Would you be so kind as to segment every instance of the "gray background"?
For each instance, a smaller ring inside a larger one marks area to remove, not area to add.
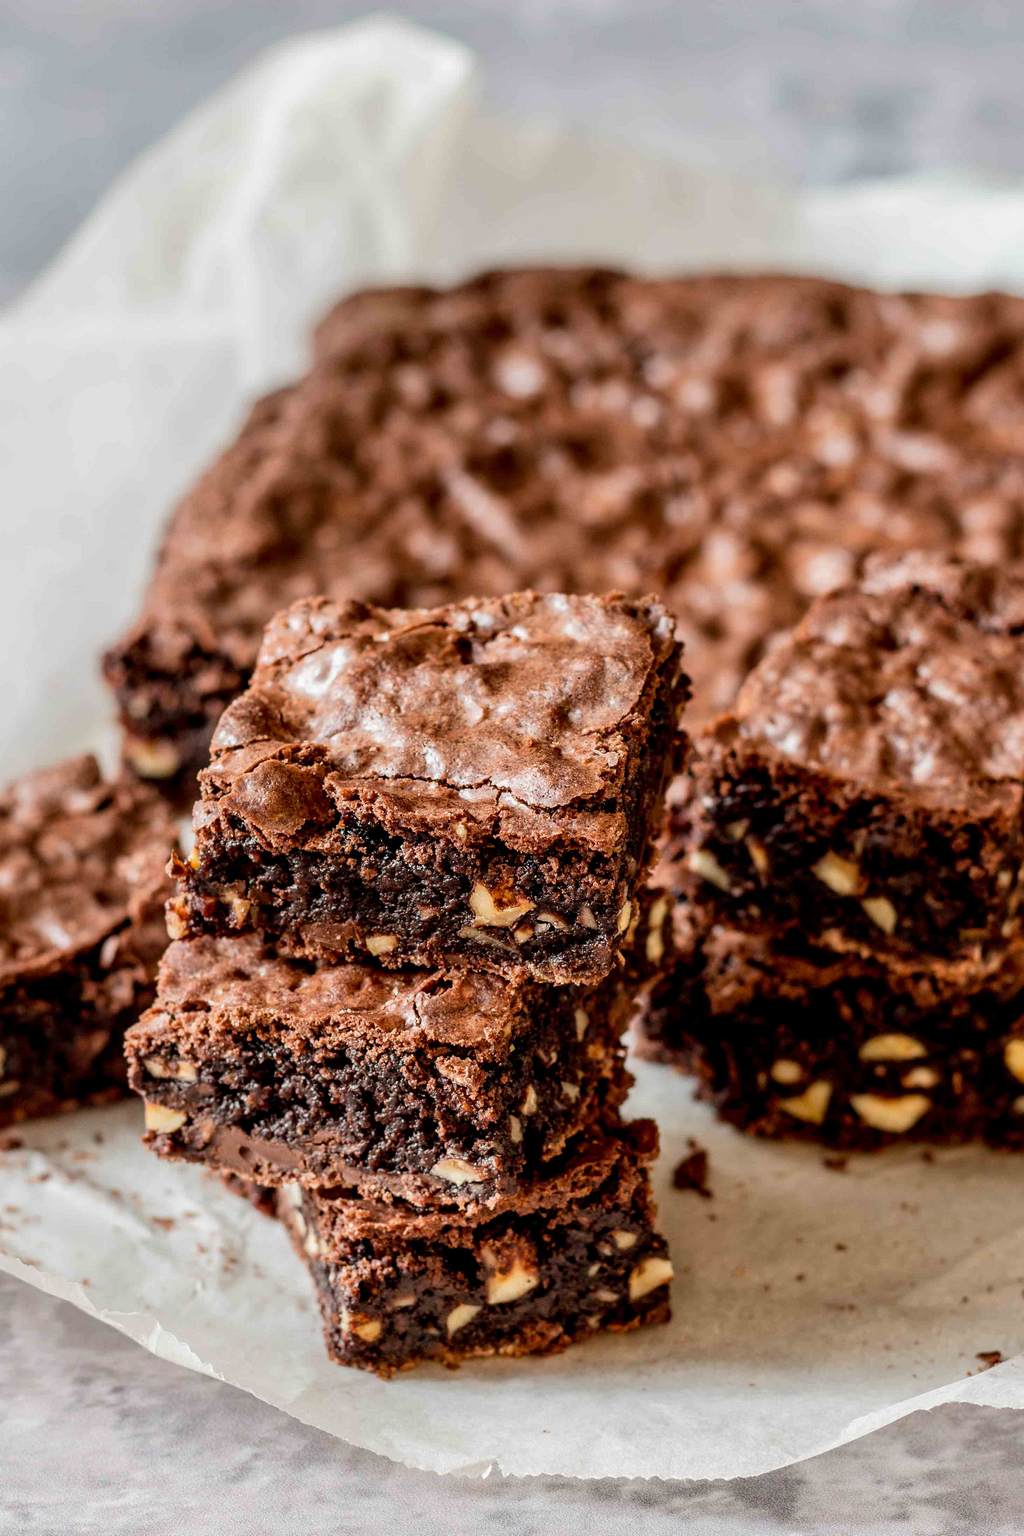
[[[338,1444],[231,1389],[161,1363],[70,1308],[9,1280],[0,1278],[0,1533],[233,1533],[408,1531],[424,1536],[491,1531],[632,1533],[681,1528],[698,1536],[985,1536],[1024,1529],[1023,1425],[1017,1415],[948,1408],[915,1418],[783,1474],[728,1485],[577,1484],[556,1479],[466,1482],[413,1473]],[[506,109],[550,112],[665,149],[682,141],[762,175],[823,182],[949,165],[1024,174],[1024,4],[948,0],[425,0],[390,6],[394,12],[446,29],[479,49],[491,99]],[[367,9],[341,0],[0,0],[0,301],[13,295],[47,262],[120,168],[265,45],[289,32],[338,23]]]

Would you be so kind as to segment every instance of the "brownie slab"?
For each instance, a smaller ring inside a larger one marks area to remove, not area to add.
[[[688,694],[670,618],[654,600],[526,593],[427,611],[385,610],[318,599],[297,603],[271,621],[249,689],[227,709],[218,727],[194,815],[195,851],[177,869],[182,894],[169,911],[176,936],[256,930],[289,951],[329,961],[370,956],[385,967],[522,969],[548,983],[592,982],[606,974],[622,949],[662,821],[665,786],[684,749],[677,721]]]
[[[643,1323],[668,1321],[671,1268],[664,1240],[656,1233],[647,1166],[658,1150],[654,1123],[640,1120],[572,1147],[549,1178],[498,1215],[474,1221],[368,1202],[345,1191],[309,1191],[294,1183],[279,1190],[278,1209],[311,1273],[321,1309],[328,1352],[334,1361],[390,1376],[425,1360],[452,1365],[476,1356],[547,1354],[603,1331],[627,1332]]]
[[[976,976],[1000,964],[1007,944],[1020,940],[1021,873],[1024,857],[1024,567],[972,567],[937,555],[871,562],[861,584],[818,601],[790,637],[779,642],[745,683],[733,712],[708,729],[697,748],[687,864],[705,900],[728,925],[774,933],[794,932],[804,943],[880,956],[893,965],[918,966],[925,956],[938,966]]]
[[[122,1096],[126,1089],[122,1045],[124,1030],[153,999],[158,958],[167,944],[162,908],[170,888],[163,869],[174,842],[174,821],[162,800],[132,779],[106,784],[93,757],[83,756],[26,776],[0,791],[0,1125]]]
[[[896,973],[871,959],[773,942],[715,924],[695,923],[682,911],[677,922],[676,953],[669,970],[654,984],[636,1028],[638,1054],[668,1062],[696,1076],[699,1096],[713,1103],[721,1117],[746,1132],[766,1137],[802,1137],[845,1149],[869,1149],[903,1139],[948,1145],[978,1138],[1000,1147],[1024,1148],[1024,955],[1009,955],[1003,968],[971,993],[938,980],[931,968]]]
[[[129,1033],[126,1045],[132,1087],[146,1099],[147,1141],[162,1155],[192,1159],[270,1185],[292,1180],[314,1187],[343,1183],[424,1204],[486,1205],[528,1186],[580,1128],[613,1112],[628,1091],[622,1040],[633,1000],[624,969],[595,987],[552,987],[480,973],[388,972],[370,964],[329,966],[281,958],[250,935],[224,939],[201,938],[172,944],[160,968],[157,1003]]]
[[[1024,402],[1019,385],[1024,303],[1020,296],[875,293],[816,278],[755,275],[650,279],[604,270],[487,272],[450,290],[411,288],[353,294],[326,319],[318,335],[318,363],[302,382],[259,403],[240,433],[173,513],[137,622],[106,659],[120,708],[129,760],[155,777],[201,766],[214,723],[254,665],[263,626],[285,602],[318,593],[394,606],[425,606],[520,589],[657,592],[677,617],[695,686],[694,721],[725,710],[770,637],[797,622],[811,598],[852,579],[872,549],[940,548],[995,562],[1024,552]]]

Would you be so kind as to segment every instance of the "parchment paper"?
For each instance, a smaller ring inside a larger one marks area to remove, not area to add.
[[[364,280],[452,275],[495,261],[590,258],[652,268],[768,266],[826,271],[886,284],[1024,287],[1024,187],[932,179],[796,195],[566,134],[557,127],[489,119],[469,53],[398,21],[372,20],[277,47],[141,160],[112,191],[52,269],[0,323],[0,662],[4,686],[3,778],[88,744],[111,750],[110,709],[96,678],[95,656],[132,616],[168,503],[230,432],[247,398],[302,367],[307,323],[338,293]],[[388,1384],[327,1364],[307,1278],[279,1230],[195,1169],[163,1164],[141,1149],[136,1105],[25,1126],[0,1157],[0,1267],[108,1322],[163,1357],[231,1382],[344,1439],[418,1467],[585,1476],[736,1477],[778,1468],[941,1400],[1024,1407],[1024,1181],[1020,1159],[974,1149],[940,1152],[928,1163],[911,1147],[829,1168],[818,1149],[754,1144],[714,1124],[681,1077],[643,1066],[631,1106],[664,1127],[658,1192],[678,1271],[672,1327],[593,1343],[551,1361],[485,1362],[453,1374],[429,1369]],[[711,1151],[712,1201],[667,1187],[690,1134]],[[979,1353],[999,1350],[1007,1362],[979,1374]]]

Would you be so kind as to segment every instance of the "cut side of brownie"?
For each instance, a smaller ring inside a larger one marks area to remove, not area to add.
[[[0,791],[0,1125],[120,1097],[126,1091],[123,1032],[153,1000],[157,962],[167,943],[162,907],[171,889],[163,870],[174,843],[174,822],[164,802],[134,779],[105,783],[95,758],[83,756],[24,777]]]
[[[178,869],[181,894],[171,908],[170,925],[177,936],[257,931],[288,951],[330,961],[371,956],[382,966],[522,970],[550,984],[596,982],[622,953],[660,830],[666,785],[684,750],[678,721],[689,692],[670,618],[654,600],[525,594],[425,611],[393,611],[314,600],[296,604],[271,622],[250,688],[224,713],[194,815],[195,848]]]
[[[321,1309],[328,1352],[334,1361],[389,1376],[426,1360],[452,1365],[477,1356],[548,1354],[603,1331],[620,1332],[668,1319],[671,1266],[663,1239],[656,1233],[647,1167],[658,1149],[654,1123],[640,1120],[606,1135],[596,1134],[569,1148],[555,1171],[499,1214],[473,1221],[391,1204],[375,1204],[345,1191],[309,1191],[294,1183],[278,1191],[278,1209],[310,1271]]]
[[[993,563],[1024,553],[1024,403],[1019,385],[1024,299],[1008,295],[879,294],[815,278],[756,275],[643,279],[599,269],[490,272],[447,291],[413,287],[352,295],[320,327],[317,365],[304,381],[257,404],[240,434],[173,513],[137,623],[107,657],[107,677],[118,698],[129,761],[154,778],[199,768],[216,719],[255,664],[262,627],[285,602],[319,593],[392,606],[422,607],[520,589],[657,592],[676,616],[695,684],[694,720],[704,720],[731,706],[739,684],[772,636],[796,623],[811,599],[856,577],[866,554],[878,549],[941,548]]]
[[[1006,945],[1021,940],[1021,875],[1024,853],[1024,567],[979,568],[937,556],[871,562],[861,584],[820,600],[750,676],[732,712],[702,734],[697,748],[686,861],[700,896],[726,924],[778,935],[792,932],[807,944],[878,956],[893,966],[919,967],[926,956],[949,977],[976,978],[1001,965]]]
[[[871,959],[778,942],[697,919],[682,907],[677,915],[676,952],[670,967],[653,987],[638,1020],[634,1043],[640,1055],[665,1061],[695,1075],[699,1095],[714,1104],[721,1117],[742,1130],[759,1136],[813,1139],[838,1148],[867,1150],[904,1139],[945,1145],[979,1138],[999,1147],[1024,1148],[1024,957],[1010,952],[1002,969],[968,992],[956,981],[942,981],[927,964],[898,973]]]
[[[628,1090],[622,1038],[634,999],[622,968],[594,987],[550,987],[487,973],[386,972],[371,964],[329,966],[278,957],[252,936],[181,941],[171,946],[161,967],[157,1002],[126,1039],[131,1085],[146,1101],[147,1142],[162,1155],[199,1161],[271,1185],[291,1180],[314,1187],[341,1183],[423,1204],[484,1207],[528,1187],[581,1128],[612,1116]]]

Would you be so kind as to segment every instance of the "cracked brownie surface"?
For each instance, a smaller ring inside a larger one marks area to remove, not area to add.
[[[525,969],[548,983],[595,981],[608,972],[623,947],[661,826],[665,788],[686,744],[677,722],[689,693],[671,620],[660,603],[626,598],[525,593],[423,611],[385,610],[318,599],[295,604],[271,621],[250,687],[229,707],[218,727],[194,815],[195,851],[178,868],[182,896],[172,905],[171,925],[179,935],[257,930],[288,950],[330,960],[371,955],[381,964]]]
[[[1024,300],[1016,297],[879,294],[805,277],[737,276],[643,279],[603,270],[489,273],[448,291],[414,288],[356,294],[337,307],[319,329],[316,362],[305,380],[258,403],[241,433],[173,514],[138,623],[107,658],[107,675],[120,700],[129,760],[155,778],[200,765],[212,725],[254,665],[262,626],[285,602],[319,592],[391,606],[425,606],[517,589],[656,592],[676,616],[695,686],[694,721],[725,710],[770,637],[795,623],[813,598],[852,581],[875,549],[953,549],[973,560],[997,562],[1024,552]]]

